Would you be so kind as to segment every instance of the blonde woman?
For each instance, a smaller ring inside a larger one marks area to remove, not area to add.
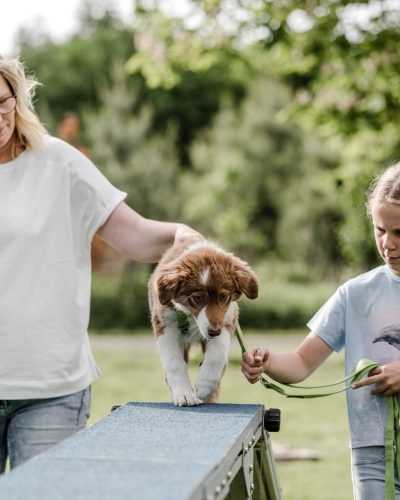
[[[84,427],[89,414],[90,384],[100,375],[91,352],[87,333],[91,283],[91,266],[90,255],[92,238],[96,234],[127,258],[144,262],[155,262],[169,246],[190,236],[202,237],[197,232],[182,224],[159,222],[144,218],[124,203],[125,194],[114,187],[85,156],[69,145],[48,135],[31,103],[37,81],[27,76],[21,60],[0,58],[0,281],[2,288],[0,299],[0,471],[3,471],[8,457],[12,468]]]
[[[385,397],[400,393],[400,163],[385,170],[379,178],[372,184],[367,205],[368,213],[371,217],[376,246],[385,264],[344,283],[308,323],[311,332],[294,353],[272,353],[262,347],[243,354],[242,371],[251,384],[257,382],[264,371],[279,382],[295,383],[305,379],[335,351],[345,350],[346,374],[350,373],[360,359],[369,358],[382,365],[372,371],[367,378],[353,385],[354,391],[347,391],[347,403],[351,437],[353,489],[355,500],[379,500],[385,498],[385,431],[388,407]],[[396,474],[396,498],[400,498],[399,470]],[[374,384],[373,389],[365,387]]]

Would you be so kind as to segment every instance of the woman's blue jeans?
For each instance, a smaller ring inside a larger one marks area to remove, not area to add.
[[[372,446],[368,447],[356,448],[352,449],[352,475],[354,496],[354,500],[384,500],[385,484],[385,471],[386,467],[385,456],[385,448],[382,446]],[[400,499],[400,485],[398,471],[396,471],[395,480],[396,478],[396,500]]]
[[[81,391],[65,396],[46,399],[8,400],[0,400],[0,473],[5,471],[7,458],[9,458],[11,468],[44,451],[81,429],[85,427],[90,412],[90,387]]]

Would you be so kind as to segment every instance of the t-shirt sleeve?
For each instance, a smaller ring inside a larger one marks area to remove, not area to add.
[[[97,230],[103,225],[112,212],[120,202],[124,200],[127,194],[114,187],[111,183],[88,158],[75,148],[69,147],[69,159],[68,161],[70,173],[70,198],[72,215],[77,227],[82,229],[88,241],[92,239]]]
[[[311,331],[313,332],[326,342],[330,348],[337,352],[338,352],[344,347],[345,341],[345,313],[346,309],[345,304],[345,291],[343,287],[340,287],[320,309],[307,324]]]

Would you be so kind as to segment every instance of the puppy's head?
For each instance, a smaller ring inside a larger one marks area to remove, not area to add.
[[[195,317],[201,334],[208,339],[218,336],[225,324],[232,322],[235,316],[236,309],[233,303],[243,294],[254,300],[258,294],[258,280],[254,273],[245,262],[217,247],[211,246],[205,246],[188,251],[173,261],[160,267],[156,284],[160,303],[166,305],[172,302],[184,311],[189,312]]]

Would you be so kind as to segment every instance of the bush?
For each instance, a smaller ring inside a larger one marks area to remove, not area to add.
[[[298,264],[287,264],[277,261],[268,261],[254,268],[260,282],[259,298],[252,302],[244,298],[240,300],[240,318],[242,327],[246,326],[265,329],[278,328],[291,328],[304,327],[311,318],[335,290],[338,284],[337,280],[329,279],[315,281],[310,270]]]

